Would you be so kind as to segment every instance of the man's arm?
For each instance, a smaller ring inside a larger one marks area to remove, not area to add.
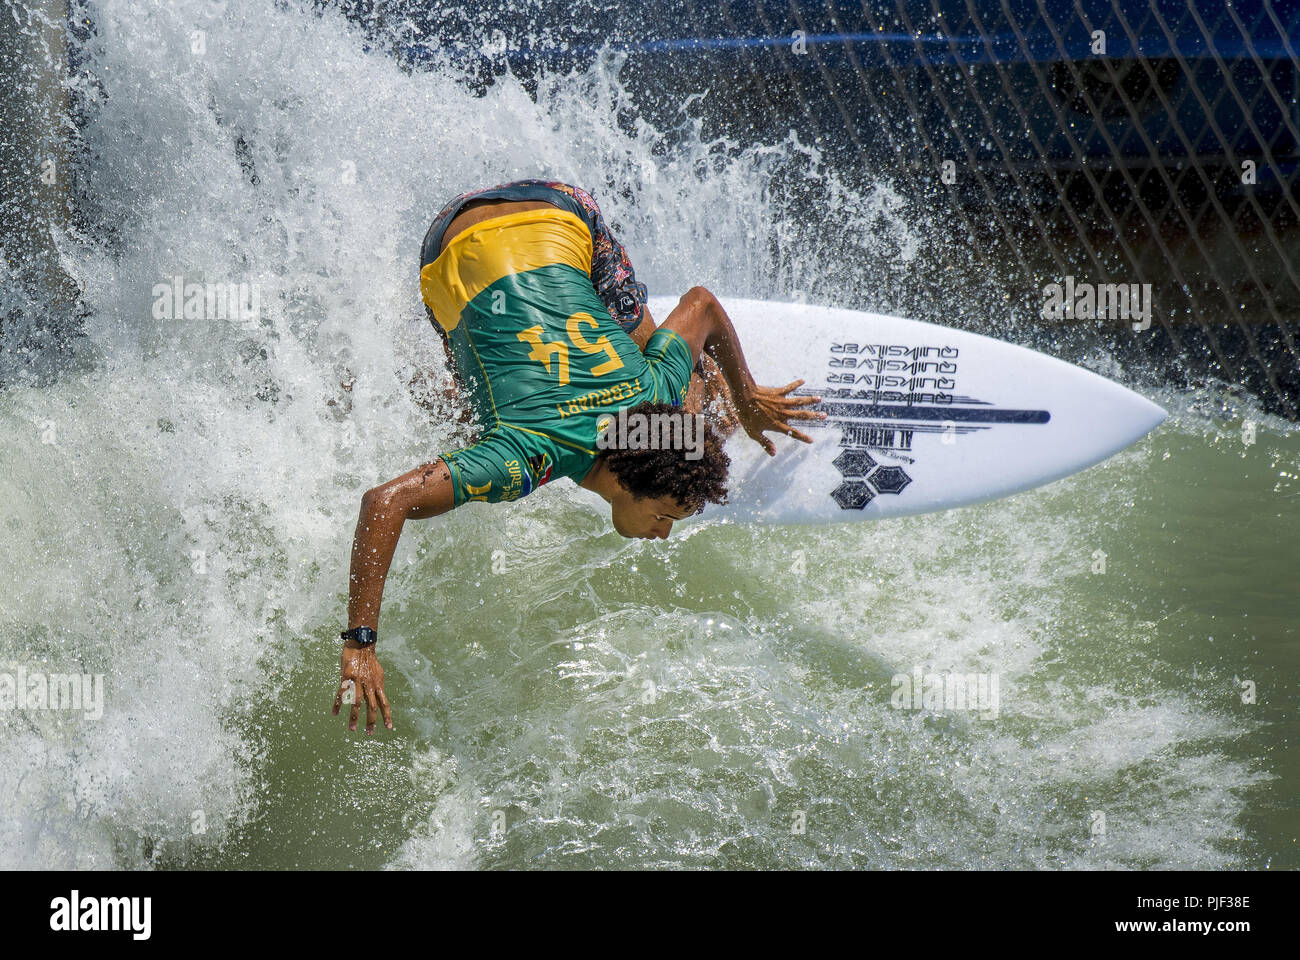
[[[641,309],[641,318],[638,324],[628,334],[640,350],[644,351],[651,335],[655,332],[656,327],[648,307],[644,304]]]
[[[406,520],[433,517],[450,511],[454,506],[454,489],[449,469],[442,459],[420,467],[366,492],[363,496],[352,547],[349,586],[348,629],[365,626],[377,631],[383,590],[396,546]],[[362,646],[346,640],[341,657],[341,677],[332,712],[337,716],[350,683],[355,696],[349,718],[349,730],[356,730],[362,699],[367,705],[367,734],[373,734],[377,715],[381,711],[386,728],[392,729],[391,711],[383,687],[383,672],[373,646]]]
[[[350,587],[348,618],[349,629],[365,625],[377,630],[382,593],[393,554],[405,520],[430,518],[450,511],[454,505],[454,492],[449,470],[442,459],[415,469],[366,492],[363,496],[351,554]]]
[[[705,288],[697,286],[687,291],[659,329],[671,330],[681,336],[691,350],[692,360],[698,362],[703,352],[716,361],[729,388],[737,416],[748,434],[771,455],[775,455],[775,445],[762,434],[767,430],[778,431],[807,443],[813,442],[810,437],[789,425],[788,420],[826,419],[824,413],[801,409],[821,402],[821,397],[788,396],[805,382],[801,379],[780,388],[762,387],[755,383],[747,365],[739,339],[729,317],[715,296]]]
[[[689,392],[683,404],[686,410],[697,413],[711,411],[719,418],[715,425],[726,437],[737,427],[736,406],[721,371],[710,356],[700,356],[692,376]],[[643,352],[651,336],[656,331],[656,325],[647,306],[643,306],[640,323],[628,333],[634,342]]]

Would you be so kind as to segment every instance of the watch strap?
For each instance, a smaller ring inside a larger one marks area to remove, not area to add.
[[[362,646],[373,646],[377,640],[377,634],[375,630],[366,626],[362,626],[343,631],[340,636],[345,640],[350,640]]]

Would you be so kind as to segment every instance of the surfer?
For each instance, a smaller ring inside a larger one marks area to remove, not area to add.
[[[480,427],[476,443],[441,456],[364,494],[351,554],[349,607],[334,714],[351,701],[349,728],[355,731],[362,699],[367,704],[367,734],[373,733],[377,711],[391,730],[391,714],[374,645],[385,578],[405,520],[438,516],[469,501],[515,501],[558,477],[567,476],[610,502],[613,526],[624,537],[666,538],[674,522],[725,500],[728,459],[717,431],[706,425],[701,450],[642,445],[605,449],[602,435],[620,410],[645,416],[694,415],[703,407],[707,382],[694,375],[704,361],[717,366],[712,382],[734,422],[773,456],[776,448],[764,431],[777,431],[811,444],[789,421],[825,418],[808,408],[821,398],[791,395],[802,379],[778,388],[758,386],[750,374],[734,327],[716,298],[701,286],[689,290],[658,327],[646,306],[646,286],[636,281],[627,253],[610,231],[590,193],[571,185],[543,180],[523,180],[459,196],[441,211],[425,235],[421,253],[421,294],[431,321],[441,335],[458,393],[467,395]]]

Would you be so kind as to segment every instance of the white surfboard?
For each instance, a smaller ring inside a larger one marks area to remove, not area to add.
[[[833,523],[944,510],[1001,498],[1083,470],[1136,442],[1166,419],[1166,411],[1131,390],[1078,367],[1028,349],[983,336],[908,319],[813,305],[721,298],[737,330],[754,378],[767,386],[806,379],[799,392],[822,396],[827,421],[799,423],[814,440],[812,446],[774,435],[777,457],[769,457],[741,431],[727,442],[732,461],[728,505],[706,509],[705,516],[760,523]],[[676,298],[651,298],[649,308],[658,323],[676,306]]]

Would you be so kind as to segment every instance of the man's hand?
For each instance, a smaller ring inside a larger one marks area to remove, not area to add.
[[[764,435],[764,431],[778,431],[806,443],[813,443],[811,437],[789,425],[788,420],[821,420],[827,418],[825,413],[801,409],[821,402],[821,396],[788,396],[792,391],[803,385],[804,380],[797,380],[780,388],[752,385],[744,395],[736,398],[736,411],[742,425],[748,435],[762,446],[769,455],[774,456],[776,452],[774,443]]]
[[[729,387],[737,418],[747,434],[762,446],[769,455],[775,455],[775,445],[763,435],[765,431],[778,431],[808,444],[812,439],[789,425],[788,420],[824,420],[827,414],[801,409],[822,402],[820,397],[789,397],[792,391],[803,385],[803,380],[794,381],[782,388],[762,387],[755,384],[745,359],[735,328],[717,298],[705,288],[697,286],[687,291],[659,329],[671,330],[683,338],[690,349],[693,362],[698,362],[702,353],[707,353],[716,363]]]
[[[332,714],[338,716],[345,692],[350,689],[353,693],[349,722],[349,730],[356,731],[362,699],[367,707],[366,734],[373,735],[376,723],[376,714],[381,711],[385,725],[389,730],[393,729],[391,710],[384,691],[384,671],[378,659],[373,645],[362,646],[350,640],[345,641],[341,656],[341,679],[334,703]]]

